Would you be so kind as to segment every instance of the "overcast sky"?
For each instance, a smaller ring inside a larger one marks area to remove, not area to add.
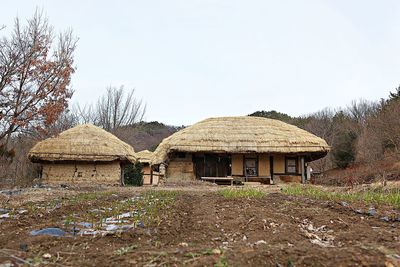
[[[72,83],[75,93],[71,103],[92,103],[103,93],[108,85],[124,85],[128,88],[136,88],[136,93],[148,106],[146,121],[157,120],[172,125],[187,125],[211,116],[246,115],[255,111],[273,109],[293,115],[307,114],[326,107],[346,106],[353,99],[375,100],[384,97],[400,83],[400,1],[380,0],[299,0],[251,1],[217,0],[103,1],[71,0],[65,1],[1,0],[0,23],[10,28],[16,15],[25,20],[32,16],[37,6],[43,10],[56,30],[71,28],[79,39],[75,60],[77,70],[72,79]]]

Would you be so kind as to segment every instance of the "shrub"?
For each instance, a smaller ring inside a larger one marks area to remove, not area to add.
[[[125,185],[140,186],[144,185],[143,184],[143,165],[139,162],[134,163],[136,164],[130,164],[126,166],[125,165],[124,174],[124,181]]]

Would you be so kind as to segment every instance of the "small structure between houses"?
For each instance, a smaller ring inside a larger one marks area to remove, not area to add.
[[[142,150],[144,151],[137,152],[136,155],[138,161],[142,164],[143,180],[143,185],[158,185],[159,181],[159,173],[155,171],[152,170],[152,166],[151,163],[153,156],[153,152],[152,152],[148,150]]]
[[[231,117],[209,118],[184,129],[163,140],[154,153],[152,163],[154,168],[161,167],[166,169],[166,180],[192,180],[197,179],[224,182],[229,184],[234,180],[239,180],[245,182],[258,182],[268,184],[284,182],[300,182],[305,183],[310,177],[310,173],[307,169],[309,162],[323,157],[329,152],[330,148],[324,140],[310,133],[295,126],[276,120],[257,117],[244,116],[240,117]]]
[[[108,184],[110,185],[123,184],[124,170],[124,165],[134,163],[136,160],[135,152],[131,146],[122,141],[112,134],[100,128],[90,124],[83,124],[65,131],[56,136],[37,143],[28,153],[28,158],[33,162],[41,164],[41,170],[40,177],[43,183],[54,184]]]

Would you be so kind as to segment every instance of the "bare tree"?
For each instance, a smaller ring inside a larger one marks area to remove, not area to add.
[[[35,15],[27,21],[27,26],[21,26],[19,19],[15,19],[14,30],[9,38],[3,37],[0,41],[0,143],[7,144],[12,134],[30,128],[41,129],[54,122],[67,106],[73,92],[69,86],[71,77],[75,70],[73,66],[73,56],[76,45],[76,40],[73,36],[71,31],[59,34],[57,40],[55,40],[52,28],[41,12],[36,11]]]
[[[122,126],[129,125],[142,121],[146,111],[146,105],[143,104],[142,100],[138,100],[134,95],[135,91],[134,89],[126,94],[125,93],[123,85],[119,88],[109,86],[107,90],[106,94],[99,98],[95,109],[96,115],[96,124],[101,126],[106,130],[111,132],[118,128]]]
[[[72,108],[72,112],[77,118],[79,123],[82,124],[88,124],[86,123],[96,124],[97,118],[97,114],[95,113],[93,105],[84,105],[83,107],[78,104],[74,104]]]

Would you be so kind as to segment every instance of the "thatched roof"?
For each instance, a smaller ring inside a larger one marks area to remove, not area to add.
[[[153,152],[152,152],[148,150],[144,150],[139,152],[138,153],[137,151],[136,156],[139,162],[144,163],[150,163],[153,157]]]
[[[126,143],[122,141],[112,134],[100,128],[90,124],[83,124],[65,131],[54,137],[42,141],[36,144],[30,151],[28,155],[29,159],[34,162],[45,161],[110,161],[119,160],[123,161],[128,160],[134,162],[136,159],[135,153],[132,147]]]
[[[295,126],[276,120],[257,117],[244,116],[240,117],[228,117],[210,118],[197,123],[178,132],[163,140],[154,153],[153,164],[158,164],[168,160],[168,154],[172,152],[194,152],[217,153],[315,153],[316,157],[322,157],[328,152],[330,148],[324,140],[310,133]]]

